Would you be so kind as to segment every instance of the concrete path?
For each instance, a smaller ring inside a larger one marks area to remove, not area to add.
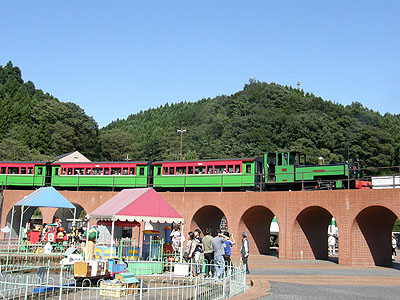
[[[241,299],[246,300],[254,299],[265,300],[304,299],[349,299],[353,300],[370,299],[400,299],[400,263],[394,263],[392,268],[374,267],[354,267],[338,265],[333,257],[330,261],[296,261],[280,260],[275,257],[258,255],[249,257],[250,274],[247,281],[253,285],[246,293],[238,297],[231,298],[237,300]]]

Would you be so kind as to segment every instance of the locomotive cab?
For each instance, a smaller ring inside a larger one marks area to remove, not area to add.
[[[306,157],[304,153],[298,152],[277,152],[275,153],[268,153],[264,154],[264,160],[266,175],[267,183],[271,183],[294,182],[295,178],[294,179],[295,171],[295,166],[306,165]]]

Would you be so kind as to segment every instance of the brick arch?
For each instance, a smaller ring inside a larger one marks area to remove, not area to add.
[[[391,253],[391,234],[395,220],[399,217],[394,211],[385,205],[372,205],[363,208],[359,211],[350,224],[351,224],[350,232],[351,238],[350,242],[352,251],[352,265],[365,265],[388,266],[392,266]]]
[[[6,226],[7,226],[12,229],[11,230],[12,238],[16,238],[18,235],[21,222],[21,208],[16,206],[15,210],[13,222],[12,227],[11,225],[12,211],[12,207],[7,214],[6,221]],[[36,209],[39,209],[43,218],[43,211],[41,208],[35,207],[29,207],[25,213],[24,214],[23,219],[22,226],[25,226],[26,222],[31,218],[33,214]],[[7,233],[6,235],[5,233],[4,238],[8,238],[8,237]]]
[[[269,248],[270,240],[270,226],[273,218],[275,214],[268,208],[264,206],[260,205],[256,205],[249,208],[243,213],[240,219],[238,226],[238,231],[240,235],[243,232],[247,232],[250,248],[256,249],[261,254],[269,254],[270,252]],[[279,221],[277,217],[278,223],[279,225]]]
[[[328,237],[328,226],[333,216],[332,213],[325,208],[320,206],[310,206],[303,209],[296,217],[292,226],[292,239],[293,243],[292,250],[292,255],[293,259],[328,259],[328,247],[327,243]]]
[[[218,228],[219,228],[220,222],[223,216],[227,217],[223,210],[216,206],[212,205],[205,205],[198,209],[193,215],[190,225],[190,231],[194,231],[198,227],[203,233],[206,228],[209,228],[215,233]],[[229,221],[228,222],[228,226],[230,226]]]
[[[75,216],[73,214],[73,210],[71,211],[70,209],[64,208],[57,208],[59,209],[55,210],[52,218],[57,217],[61,219],[62,221],[63,226],[66,227],[67,225],[66,219],[71,219]],[[87,212],[86,211],[82,205],[78,203],[74,202],[70,203],[73,204],[76,208],[76,218],[78,218],[80,213],[83,211]]]

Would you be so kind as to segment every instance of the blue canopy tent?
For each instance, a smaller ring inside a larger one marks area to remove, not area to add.
[[[21,207],[21,217],[19,231],[19,239],[18,246],[20,245],[21,235],[23,220],[23,216],[27,209],[31,207],[42,207],[63,208],[74,209],[74,220],[76,213],[76,207],[72,204],[63,196],[56,190],[52,187],[42,187],[15,203],[12,209],[11,222],[11,227],[13,226],[14,216],[15,210],[16,212],[16,207]],[[9,237],[9,245],[11,238],[11,231]]]

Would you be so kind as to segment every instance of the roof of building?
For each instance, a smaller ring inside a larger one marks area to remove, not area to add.
[[[55,159],[56,161],[61,159],[77,151],[73,151],[68,153],[62,154],[60,155],[55,157]]]

